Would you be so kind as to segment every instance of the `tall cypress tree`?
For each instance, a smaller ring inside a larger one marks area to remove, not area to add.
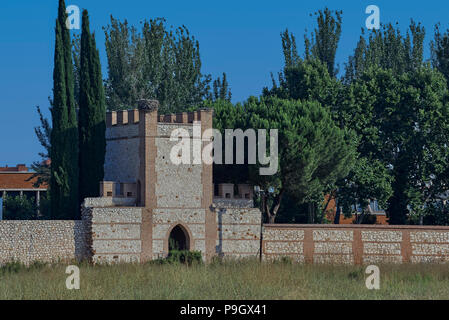
[[[51,205],[51,214],[53,219],[75,219],[79,217],[78,194],[78,136],[76,111],[74,95],[74,85],[73,70],[71,52],[71,44],[70,33],[66,25],[67,16],[65,2],[64,0],[60,0],[55,30],[56,36],[55,45],[54,68],[53,79],[54,83],[53,92],[53,99],[51,111],[53,127],[51,137],[52,145],[50,153],[51,159],[51,179],[50,183]]]
[[[80,204],[87,197],[95,197],[99,196],[99,182],[103,180],[104,174],[104,165],[106,144],[105,139],[105,116],[106,112],[105,101],[105,96],[103,87],[99,53],[96,47],[94,35],[90,33],[88,12],[84,9],[83,13],[81,42],[80,65],[80,82],[79,105],[79,162],[80,166],[79,183],[79,198]]]

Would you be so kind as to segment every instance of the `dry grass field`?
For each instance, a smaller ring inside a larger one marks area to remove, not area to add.
[[[380,265],[380,290],[368,290],[365,285],[365,267],[357,266],[304,265],[285,262],[259,263],[256,259],[237,262],[225,262],[194,266],[149,263],[141,265],[135,264],[126,264],[106,266],[95,266],[83,263],[79,265],[80,271],[80,290],[70,290],[66,288],[66,265],[61,264],[53,265],[36,264],[29,267],[12,264],[0,267],[0,299],[190,299],[196,300],[207,299],[364,299],[449,299],[449,265]]]

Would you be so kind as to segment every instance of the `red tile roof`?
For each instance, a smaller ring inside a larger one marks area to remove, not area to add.
[[[0,172],[27,172],[28,170],[28,169],[25,164],[19,164],[15,167],[10,167],[6,166],[4,167],[0,167]]]
[[[0,190],[4,190],[13,189],[17,190],[32,189],[47,189],[47,185],[43,184],[38,188],[36,188],[32,185],[36,182],[36,178],[27,181],[33,174],[33,172],[28,172],[28,168],[24,165],[19,164],[15,167],[0,167]]]

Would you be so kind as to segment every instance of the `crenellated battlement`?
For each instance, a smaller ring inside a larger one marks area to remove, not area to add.
[[[122,125],[135,124],[139,123],[139,109],[130,109],[132,110],[116,111],[111,111],[107,112],[106,117],[106,127],[112,127]],[[206,113],[210,113],[213,111],[205,108],[200,110],[191,112],[184,112],[172,114],[162,115],[158,115],[158,123],[172,123],[187,124],[191,124],[195,121],[201,121],[202,114]]]
[[[139,121],[139,110],[135,109],[131,109],[133,110],[115,111],[111,111],[107,112],[106,117],[106,127],[110,127],[118,125],[137,124]]]

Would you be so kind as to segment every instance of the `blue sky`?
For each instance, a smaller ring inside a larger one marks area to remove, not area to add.
[[[127,19],[132,25],[139,25],[141,20],[165,16],[169,25],[178,26],[184,24],[199,41],[204,73],[210,73],[214,78],[226,71],[233,95],[233,102],[243,101],[251,95],[259,95],[263,87],[270,85],[270,72],[277,73],[283,65],[279,32],[287,28],[296,35],[300,52],[302,52],[304,30],[313,28],[315,20],[308,15],[325,7],[343,10],[343,31],[336,59],[342,69],[348,56],[352,53],[366,19],[365,8],[372,3],[380,8],[381,23],[398,22],[404,32],[412,18],[423,23],[427,30],[426,44],[432,39],[434,24],[440,21],[445,29],[449,26],[449,2],[442,0],[416,1],[320,1],[281,1],[233,1],[175,1],[129,0],[125,1],[103,0],[88,1],[84,0],[66,0],[66,5],[76,5],[89,10],[91,27],[95,32],[103,66],[103,77],[107,76],[107,68],[102,27],[108,24],[110,15],[122,19]],[[54,27],[57,11],[57,0],[23,1],[1,1],[0,9],[0,166],[24,163],[28,165],[39,158],[37,153],[42,150],[34,134],[34,127],[40,123],[34,106],[39,105],[49,117],[48,98],[52,93]]]

